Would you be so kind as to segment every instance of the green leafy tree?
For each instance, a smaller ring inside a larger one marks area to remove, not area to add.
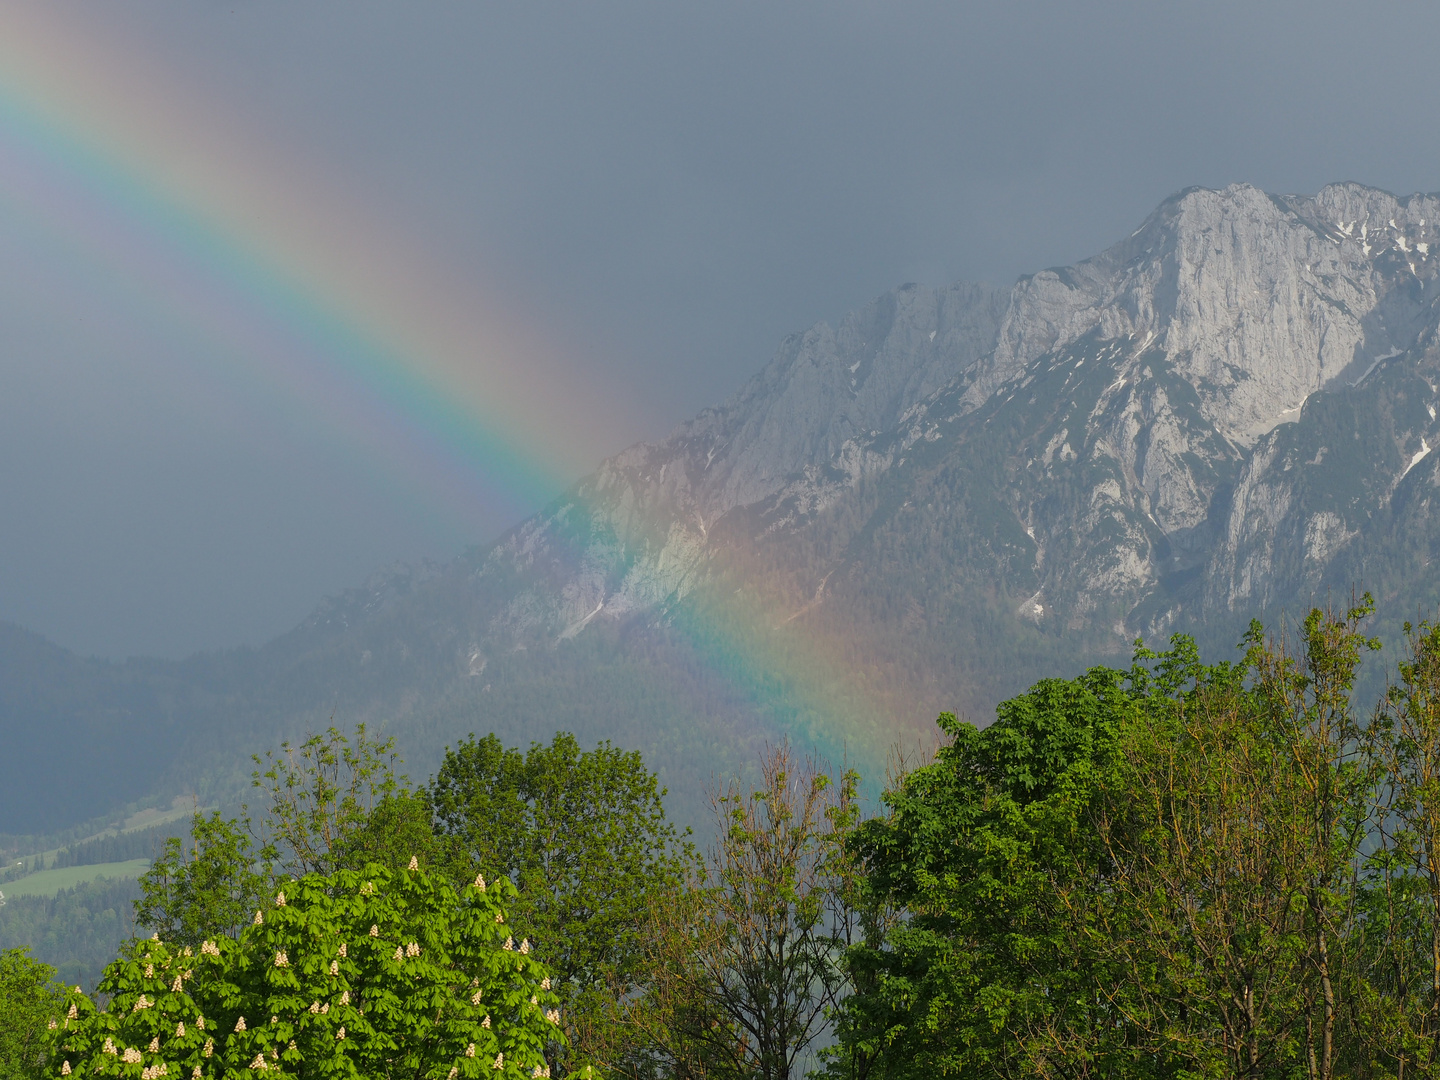
[[[406,866],[411,857],[417,858],[422,866],[432,865],[438,849],[428,807],[422,794],[401,787],[382,798],[360,819],[350,821],[331,849],[337,867],[358,868],[373,862],[398,870]]]
[[[78,993],[56,1040],[59,1076],[79,1072],[144,1080],[247,1076],[445,1078],[550,1076],[543,1050],[563,1038],[550,975],[524,940],[516,942],[506,911],[517,895],[508,880],[476,880],[460,890],[433,881],[416,863],[396,875],[379,864],[286,882],[254,915],[237,939],[217,938],[194,948],[153,939],[134,942],[107,970],[99,988],[107,1007],[97,1011]]]
[[[471,738],[450,751],[425,794],[445,868],[453,880],[467,880],[477,873],[509,875],[520,888],[513,914],[514,926],[534,942],[539,956],[553,969],[566,1008],[567,1030],[577,1054],[593,1053],[613,1041],[610,1003],[633,992],[641,967],[644,928],[651,896],[679,880],[682,864],[681,840],[665,819],[663,792],[638,753],[624,752],[605,743],[583,752],[572,735],[560,733],[549,746],[534,743],[526,753],[504,747],[496,737]]]
[[[165,940],[182,945],[198,946],[204,939],[217,936],[236,937],[270,890],[270,866],[258,860],[244,819],[222,819],[217,810],[208,817],[197,813],[191,823],[191,843],[187,849],[179,838],[168,838],[163,852],[140,879],[141,899],[135,904],[135,920],[138,926],[153,930]]]
[[[252,784],[269,796],[262,827],[264,842],[260,853],[289,875],[326,874],[374,855],[391,864],[398,853],[390,825],[401,825],[399,841],[414,845],[402,855],[405,861],[412,855],[428,858],[428,839],[425,828],[417,828],[419,806],[409,794],[404,778],[394,774],[399,760],[393,738],[371,739],[364,724],[359,724],[352,739],[332,726],[325,733],[311,735],[297,747],[284,741],[279,750],[256,756]]]
[[[1312,611],[1291,647],[1252,625],[1242,664],[1205,665],[1183,635],[1163,655],[1140,649],[1129,672],[1098,668],[1075,680],[1046,680],[997,709],[997,721],[984,731],[941,717],[954,742],[886,795],[891,814],[860,826],[856,842],[870,869],[866,888],[906,910],[879,949],[869,942],[852,951],[851,963],[872,976],[841,1015],[842,1062],[871,1061],[879,1076],[1138,1077],[1390,1075],[1382,1059],[1396,1060],[1390,1033],[1361,1022],[1376,997],[1377,964],[1365,962],[1363,944],[1378,928],[1363,902],[1364,848],[1376,831],[1375,799],[1386,786],[1371,729],[1357,719],[1350,701],[1359,662],[1377,644],[1360,629],[1371,610],[1368,598],[1342,613]]]
[[[746,792],[737,780],[715,794],[713,802],[718,834],[703,874],[687,892],[659,905],[652,927],[648,991],[631,1010],[632,1022],[644,1029],[669,1070],[681,1075],[787,1080],[820,1033],[846,985],[840,962],[845,937],[843,837],[851,822],[858,776],[848,772],[838,786],[814,761],[801,761],[786,743],[762,757],[760,789]]]
[[[1386,775],[1378,808],[1378,848],[1371,855],[1364,899],[1366,933],[1361,944],[1370,993],[1361,1010],[1362,1029],[1372,1034],[1365,1048],[1373,1059],[1386,1062],[1397,1075],[1433,1075],[1440,1070],[1440,627],[1429,622],[1405,626],[1409,653],[1397,665],[1398,679],[1387,689],[1382,709],[1368,735]]]
[[[0,950],[0,1077],[4,1080],[30,1080],[45,1075],[47,1056],[52,1040],[50,1031],[62,1011],[67,992],[55,979],[55,969],[28,956],[25,949]]]
[[[934,763],[907,774],[885,797],[890,813],[860,825],[853,845],[870,870],[866,888],[907,913],[880,945],[866,942],[853,951],[850,963],[867,975],[869,989],[846,1001],[839,1028],[846,1045],[837,1069],[863,1057],[877,1076],[977,1075],[1003,1077],[1036,1075],[1035,1049],[1058,1032],[1093,1075],[1113,1074],[1130,1055],[1123,1027],[1096,1005],[1096,990],[1106,975],[1077,945],[1075,918],[1060,897],[1103,872],[1104,856],[1086,813],[1117,764],[1118,735],[1139,711],[1121,672],[1100,668],[1073,680],[1046,680],[998,708],[996,722],[982,731],[946,713],[939,724],[952,741],[938,751]]]

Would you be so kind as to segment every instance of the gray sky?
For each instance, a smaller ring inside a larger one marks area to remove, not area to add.
[[[540,325],[585,384],[607,386],[609,399],[585,437],[595,460],[724,398],[769,358],[780,338],[905,281],[996,280],[1085,257],[1129,233],[1162,198],[1183,187],[1245,181],[1288,193],[1350,178],[1402,193],[1440,188],[1440,141],[1435,140],[1440,9],[1432,3],[810,3],[792,2],[525,4],[131,2],[73,7],[91,41],[144,61],[154,85],[198,89],[273,153],[344,175],[353,198],[449,277]],[[27,218],[22,199],[0,199],[0,615],[85,653],[173,655],[264,640],[298,622],[318,600],[396,559],[447,558],[511,525],[540,499],[490,491],[481,477],[467,499],[410,488],[340,445],[275,396],[237,390],[224,344],[135,296],[125,279]]]

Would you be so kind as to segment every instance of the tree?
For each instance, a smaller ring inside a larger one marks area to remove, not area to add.
[[[55,969],[28,956],[25,949],[0,950],[0,1078],[7,1080],[37,1080],[46,1073],[47,1053],[52,1041],[48,1027],[62,1010],[66,989],[55,981]]]
[[[713,796],[718,833],[704,874],[685,891],[658,905],[652,923],[649,987],[632,1012],[632,1019],[653,1041],[661,1057],[677,1075],[787,1080],[819,1034],[842,992],[843,978],[839,964],[846,914],[836,908],[845,898],[841,883],[844,832],[851,822],[858,776],[848,772],[837,787],[813,760],[801,762],[786,743],[761,758],[761,789],[745,793],[737,780]]]
[[[459,891],[433,881],[416,863],[396,875],[379,864],[283,883],[236,939],[206,940],[198,949],[153,939],[134,942],[107,970],[99,989],[109,1003],[99,1011],[77,992],[56,1041],[59,1072],[183,1080],[274,1073],[281,1077],[548,1077],[543,1048],[562,1038],[551,978],[525,941],[516,942],[506,913],[516,894],[510,882],[476,880]]]
[[[236,938],[270,888],[271,875],[268,863],[259,863],[247,830],[248,819],[222,819],[217,810],[207,818],[198,812],[191,821],[191,845],[187,851],[180,838],[168,838],[163,852],[140,879],[142,895],[135,908],[136,924],[159,933],[163,939],[183,946],[197,946],[207,938],[221,936]]]
[[[1379,640],[1362,634],[1360,627],[1375,611],[1369,593],[1343,613],[1313,608],[1301,625],[1301,654],[1292,656],[1283,640],[1262,645],[1260,624],[1252,623],[1248,661],[1256,673],[1255,691],[1261,713],[1284,734],[1290,767],[1298,785],[1302,829],[1298,837],[1304,871],[1302,891],[1306,916],[1307,962],[1303,988],[1306,1032],[1305,1063],[1311,1080],[1332,1080],[1340,1067],[1339,1026],[1354,1017],[1343,998],[1354,975],[1353,957],[1346,955],[1361,928],[1358,906],[1362,848],[1373,833],[1372,809],[1382,780],[1373,753],[1350,700],[1363,653],[1381,649]]]
[[[1388,687],[1381,710],[1371,728],[1369,739],[1385,775],[1378,808],[1378,849],[1370,859],[1365,902],[1368,932],[1363,943],[1370,995],[1363,1008],[1363,1028],[1373,1034],[1366,1047],[1375,1057],[1389,1060],[1400,1077],[1418,1069],[1421,1075],[1433,1075],[1440,1063],[1440,626],[1423,621],[1418,627],[1405,623],[1409,654],[1397,664],[1398,681]]]
[[[893,1077],[952,1075],[1011,1077],[1043,1075],[1050,1044],[1059,1039],[1070,1050],[1070,1075],[1120,1075],[1135,1053],[1126,1027],[1097,991],[1110,980],[1101,957],[1082,947],[1093,911],[1074,902],[1106,873],[1106,856],[1088,814],[1118,767],[1121,735],[1144,715],[1124,672],[1098,667],[1073,680],[1047,679],[999,707],[995,723],[982,731],[945,713],[938,723],[951,742],[939,749],[933,763],[908,773],[884,796],[889,813],[861,824],[851,845],[867,866],[871,903],[887,902],[905,910],[882,943],[866,942],[852,950],[850,963],[867,975],[864,988],[845,1003],[838,1029],[844,1042],[841,1062],[866,1059],[871,1075]]]
[[[1312,839],[1309,793],[1296,761],[1294,717],[1269,707],[1264,688],[1247,686],[1250,664],[1202,666],[1189,639],[1176,638],[1168,655],[1139,650],[1139,657],[1159,662],[1157,676],[1137,666],[1130,683],[1144,701],[1143,721],[1120,729],[1114,780],[1098,792],[1089,815],[1105,856],[1095,879],[1072,882],[1058,894],[1079,933],[1076,946],[1097,961],[1098,993],[1119,1014],[1135,1049],[1194,1075],[1269,1076],[1302,1062],[1311,1005],[1306,989],[1312,961],[1305,884],[1320,866]],[[1074,1049],[1058,1032],[1037,1043],[1035,1055],[1050,1075],[1062,1074],[1065,1055]],[[1262,632],[1251,628],[1249,661],[1264,649]]]
[[[1360,631],[1372,608],[1368,597],[1343,613],[1313,610],[1301,625],[1295,650],[1252,624],[1239,664],[1203,665],[1191,640],[1177,635],[1166,654],[1139,649],[1130,671],[1096,668],[1076,680],[1046,680],[998,708],[996,722],[984,731],[941,717],[955,741],[885,796],[891,815],[862,825],[857,842],[871,869],[867,887],[907,911],[881,946],[854,949],[853,962],[874,972],[872,983],[848,1002],[838,1030],[847,1045],[872,1055],[880,1075],[1188,1077],[1388,1074],[1379,1062],[1397,1060],[1393,1024],[1375,1004],[1380,965],[1364,959],[1366,942],[1385,926],[1364,903],[1365,847],[1375,832],[1383,734],[1357,720],[1350,699],[1360,659],[1378,644]]]
[[[413,855],[428,855],[428,838],[423,828],[415,828],[417,804],[409,797],[404,778],[397,778],[394,770],[399,761],[392,738],[378,740],[368,737],[364,723],[357,725],[353,741],[333,726],[323,734],[312,734],[297,748],[284,741],[278,753],[268,750],[263,758],[256,756],[252,785],[268,793],[269,805],[264,819],[262,856],[296,877],[311,873],[325,874],[372,853],[395,858],[394,833],[387,834],[378,821],[367,831],[367,824],[378,808],[387,823],[402,823],[401,838],[417,846],[403,853],[402,865]]]
[[[356,869],[373,862],[397,871],[406,866],[412,857],[417,858],[422,866],[430,866],[437,857],[438,849],[428,808],[421,794],[402,787],[376,803],[365,817],[342,833],[332,849],[335,866]]]
[[[566,1025],[577,1055],[591,1053],[612,1042],[609,1002],[632,991],[640,969],[642,931],[651,896],[680,878],[682,841],[665,819],[662,790],[638,753],[624,752],[605,743],[583,753],[573,736],[559,732],[549,746],[534,743],[526,753],[504,747],[494,735],[469,739],[447,752],[441,768],[424,795],[434,826],[445,871],[456,881],[479,874],[511,876],[520,890],[512,916],[516,929],[531,938],[540,957],[552,968],[565,1005]]]

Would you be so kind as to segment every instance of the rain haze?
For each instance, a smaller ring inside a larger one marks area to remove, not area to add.
[[[446,559],[502,533],[604,457],[724,399],[765,363],[785,334],[828,320],[902,282],[997,281],[1086,257],[1128,234],[1163,198],[1186,186],[1250,182],[1271,191],[1306,192],[1348,178],[1402,193],[1440,188],[1440,143],[1434,138],[1440,8],[1420,3],[646,4],[56,3],[0,14],[37,35],[23,44],[35,74],[6,82],[0,115],[0,616],[86,654],[171,656],[261,642],[295,625],[321,599],[398,560]],[[447,443],[426,424],[445,410],[421,401],[388,415],[391,376],[371,378],[358,405],[329,404],[347,394],[346,358],[372,305],[404,372],[430,324],[455,359],[435,387],[466,383],[465,325],[495,326],[471,373],[494,432]],[[172,212],[162,204],[184,173],[246,181],[251,166],[292,202],[194,199]],[[324,216],[326,232],[291,259],[285,245]],[[349,297],[331,308],[296,295]]]

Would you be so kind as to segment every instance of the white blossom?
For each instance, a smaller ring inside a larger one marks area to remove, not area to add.
[[[374,887],[373,882],[367,881],[362,886],[360,891],[362,895],[370,895],[374,893]]]
[[[177,1025],[175,1036],[177,1038],[183,1038],[185,1035],[185,1027],[183,1021],[180,1021]]]
[[[263,915],[261,911],[257,909],[253,921],[253,925],[263,925]]]
[[[418,856],[411,855],[407,869],[410,871],[419,871]]]
[[[220,952],[217,944],[211,940],[207,940],[202,943],[201,950],[201,955],[208,955],[219,956]]]
[[[396,961],[403,961],[405,954],[401,947],[397,946],[393,959]]]
[[[48,1030],[55,1030],[58,1028],[58,1024],[55,1019],[51,1018],[48,1022]]]
[[[458,1075],[458,1066],[452,1066],[452,1067],[448,1074],[447,1080],[455,1080]]]
[[[340,1004],[345,1005],[349,1005],[350,1001],[350,996],[348,990],[342,992],[340,1000]]]
[[[71,1074],[71,1068],[68,1060],[64,1060],[60,1073],[63,1076],[67,1076]]]
[[[557,1026],[560,1022],[560,1014],[558,1010],[552,1008],[546,1011],[544,1019]]]
[[[284,892],[282,891],[276,895],[275,902],[275,907],[286,907],[286,898]]]
[[[500,924],[504,922],[503,912],[497,912],[495,919],[496,924]]]
[[[491,1017],[487,1014],[482,1021],[481,1027],[488,1029],[491,1027]]]
[[[255,1059],[250,1063],[249,1068],[252,1070],[258,1070],[263,1071],[268,1069],[268,1065],[265,1060],[263,1053],[256,1055]]]
[[[200,1080],[202,1074],[200,1065],[197,1065],[193,1068],[191,1076],[192,1080]]]
[[[472,1041],[467,1047],[465,1052],[465,1056],[471,1058],[475,1057],[475,1045]]]
[[[527,938],[523,939],[519,950],[522,954],[528,954],[530,950],[530,946]]]
[[[214,1047],[213,1039],[207,1039],[203,1052],[204,1057],[209,1058],[213,1055]]]
[[[330,966],[330,976],[338,976],[339,972],[339,967],[338,960],[332,960]]]
[[[504,1057],[503,1053],[498,1053],[492,1066],[493,1069],[500,1070],[504,1068]]]
[[[154,968],[153,963],[147,963],[145,970],[145,978],[154,978]]]
[[[514,946],[513,937],[507,936],[507,938],[503,945],[504,950],[513,950]]]
[[[113,1055],[117,1054],[117,1049],[111,1038],[107,1037],[101,1052]]]
[[[139,1050],[131,1047],[127,1047],[121,1056],[123,1061],[127,1063],[140,1063],[142,1060],[142,1056]]]
[[[369,936],[373,938],[378,937],[378,925],[372,925],[369,931]]]
[[[471,998],[471,1004],[475,1006],[479,1006],[481,1002],[481,991],[477,990]]]
[[[203,1016],[197,1017],[196,1026],[198,1030],[205,1030],[205,1024]]]
[[[190,957],[193,955],[191,947],[187,945],[183,950],[183,955],[186,957]]]
[[[475,888],[482,892],[486,891],[486,883],[482,874],[478,874],[473,884]]]
[[[529,1003],[533,1006],[538,1006],[538,999],[536,995],[532,995]]]
[[[278,967],[289,967],[288,956],[284,950],[276,951],[274,963]]]
[[[320,1014],[327,1015],[330,1007],[328,1002],[321,1005]]]
[[[336,1037],[337,1041],[343,1040],[346,1034],[344,1026],[341,1026],[338,1030]]]
[[[339,947],[338,956],[341,958],[347,958],[347,943],[342,942]]]
[[[147,1048],[148,1052],[153,1053],[158,1053],[160,1050],[160,1045],[158,1036],[155,1036],[152,1040]]]
[[[318,1015],[320,1011],[320,1004],[317,1000],[312,1002],[311,1006],[309,1008],[309,1012],[314,1015]]]
[[[153,1003],[146,998],[144,994],[141,994],[132,1007],[132,1012],[137,1012],[152,1007]]]
[[[183,980],[181,975],[177,974],[172,984],[171,989],[171,993],[180,993],[183,989]]]
[[[246,1031],[245,1019],[242,1014],[238,1019],[234,1029],[236,1033]]]
[[[76,1004],[72,1002],[67,1013],[67,1017],[70,1019],[76,1019],[78,1016],[78,1009]]]
[[[551,989],[551,980],[549,976],[547,976],[542,980],[541,987],[542,989],[548,991]]]

